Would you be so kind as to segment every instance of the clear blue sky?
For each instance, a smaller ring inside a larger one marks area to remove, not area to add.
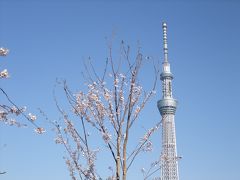
[[[15,101],[18,105],[26,105],[33,113],[37,113],[37,107],[41,108],[52,118],[58,118],[54,104],[52,93],[56,78],[63,78],[67,80],[73,90],[81,89],[81,81],[82,61],[90,55],[97,66],[101,66],[107,54],[107,48],[106,37],[111,37],[114,31],[115,36],[114,45],[117,57],[119,44],[122,39],[132,47],[134,56],[134,51],[140,42],[144,55],[159,59],[163,58],[162,45],[162,33],[161,24],[163,20],[168,22],[169,57],[173,73],[175,77],[173,84],[174,92],[174,97],[178,99],[179,105],[176,115],[176,123],[178,154],[184,157],[179,164],[181,180],[240,180],[240,155],[240,105],[240,55],[240,2],[223,0],[183,1],[117,1],[104,0],[100,1],[62,0],[39,0],[0,0],[0,45],[10,48],[10,55],[0,60],[0,69],[8,68],[12,78],[6,81],[1,81],[1,85]],[[30,126],[26,129],[20,129],[0,124],[0,170],[8,172],[0,178],[6,180],[66,180],[70,179],[63,160],[64,153],[61,147],[54,144],[52,131],[42,136],[36,135]],[[161,118],[156,106],[156,102],[161,96],[161,88],[159,83],[157,94],[148,106],[138,127],[149,127]],[[156,148],[152,155],[144,156],[129,176],[130,180],[139,180],[141,176],[138,165],[146,164],[151,159],[159,156],[161,139],[160,131],[155,137]],[[39,124],[49,127],[44,119],[40,119]],[[143,80],[150,78],[146,75]],[[136,130],[136,134],[141,131]]]

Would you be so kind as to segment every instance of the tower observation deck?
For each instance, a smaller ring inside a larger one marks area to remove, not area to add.
[[[167,32],[167,25],[165,22],[162,24],[163,32],[163,42],[164,60],[162,64],[163,68],[161,73],[160,78],[162,82],[162,99],[158,101],[157,105],[159,110],[162,117],[162,141],[161,164],[161,180],[179,180],[178,167],[178,160],[176,144],[175,121],[175,119],[174,121],[177,104],[177,100],[173,98],[172,91],[172,82],[173,76],[170,69],[170,64],[168,60],[168,55]]]

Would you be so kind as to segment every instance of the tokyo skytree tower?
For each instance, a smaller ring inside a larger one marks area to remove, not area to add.
[[[170,65],[168,59],[168,55],[167,32],[167,25],[165,22],[162,24],[163,32],[163,42],[164,60],[162,64],[163,68],[161,73],[160,78],[162,82],[162,99],[158,101],[157,105],[159,110],[162,117],[162,150],[160,159],[161,163],[161,180],[179,180],[178,167],[178,161],[179,157],[177,155],[176,141],[175,124],[174,118],[177,105],[177,101],[173,98],[172,91],[172,82],[173,76],[170,70]]]

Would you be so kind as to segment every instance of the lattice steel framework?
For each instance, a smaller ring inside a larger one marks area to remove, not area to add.
[[[161,165],[161,180],[179,180],[178,167],[178,160],[176,144],[175,121],[174,122],[175,113],[177,105],[177,101],[173,98],[172,93],[172,82],[173,76],[170,70],[170,65],[168,61],[168,55],[167,32],[167,25],[165,22],[162,24],[163,30],[163,49],[164,53],[163,70],[160,77],[162,82],[162,99],[158,101],[158,108],[161,114],[162,118],[162,142]]]

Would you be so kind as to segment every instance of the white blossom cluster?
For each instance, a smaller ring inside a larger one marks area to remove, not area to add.
[[[0,78],[8,78],[9,76],[9,74],[7,70],[8,69],[4,69],[4,70],[0,72]]]
[[[10,51],[6,48],[0,47],[0,56],[6,56],[9,52]]]
[[[84,154],[83,156],[85,156],[90,159],[89,160],[87,163],[87,165],[85,166],[79,162],[78,152],[74,151],[75,152],[71,152],[70,156],[72,157],[68,158],[65,157],[66,160],[65,161],[66,164],[70,173],[70,177],[73,179],[77,179],[76,177],[78,173],[82,174],[85,178],[83,179],[88,179],[95,180],[99,179],[97,175],[95,173],[95,169],[94,165],[96,157],[95,152],[87,152],[85,153],[90,153],[89,156]]]
[[[39,134],[42,134],[46,132],[46,130],[44,128],[40,127],[36,128],[35,127],[35,132]]]
[[[18,116],[26,110],[26,108],[25,107],[21,109],[18,108],[14,106],[10,107],[6,105],[0,105],[0,121],[6,124],[7,125],[14,126],[14,125],[18,127],[25,126],[27,125],[23,124],[22,124],[17,121],[14,117],[14,116]]]
[[[151,135],[160,128],[161,123],[157,123],[157,125],[156,126],[149,129],[144,136],[140,139],[140,143],[142,147],[142,151],[149,152],[147,151],[152,151],[153,147],[153,144],[150,139]]]
[[[54,140],[56,144],[61,144],[65,147],[69,157],[65,157],[65,162],[67,166],[70,173],[70,177],[72,177],[72,179],[76,179],[77,174],[81,174],[87,179],[97,180],[98,179],[96,174],[95,173],[95,167],[96,155],[98,151],[99,150],[90,150],[84,138],[76,131],[76,127],[73,122],[69,119],[68,115],[64,113],[64,123],[66,126],[65,128],[59,127],[61,126],[57,123],[59,122],[55,122],[55,126],[56,136]]]
[[[31,121],[35,121],[37,119],[36,115],[34,115],[31,113],[28,114],[28,115]]]
[[[28,125],[21,123],[14,118],[20,115],[23,115],[28,120],[33,122],[34,121],[37,119],[36,115],[29,113],[27,117],[25,114],[26,110],[26,107],[21,108],[21,109],[15,106],[10,107],[6,105],[0,105],[0,122],[2,122],[6,124],[7,125],[20,127],[24,127]],[[37,126],[34,131],[39,134],[41,134],[45,132],[45,129]]]

